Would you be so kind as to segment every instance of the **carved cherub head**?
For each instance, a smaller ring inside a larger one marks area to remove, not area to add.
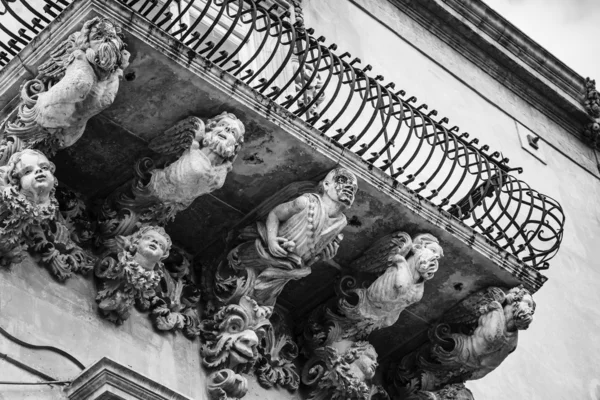
[[[527,329],[532,322],[535,311],[536,305],[529,291],[522,286],[518,286],[509,291],[506,296],[506,304],[504,308],[507,321],[508,329],[510,331]]]
[[[45,205],[50,203],[51,197],[54,193],[57,182],[54,176],[55,166],[42,152],[31,149],[27,149],[16,153],[11,156],[6,166],[2,168],[2,174],[5,180],[4,184],[13,186],[33,204],[38,205]]]
[[[145,226],[131,236],[131,244],[135,252],[133,258],[141,266],[147,270],[154,270],[157,264],[168,257],[172,243],[169,236],[162,227],[154,226]]]
[[[326,195],[334,201],[343,204],[344,208],[348,208],[353,204],[356,193],[358,189],[358,182],[356,176],[348,170],[340,167],[332,170],[327,175],[319,184],[318,189],[319,193]]]
[[[414,238],[413,243],[412,252],[413,254],[409,262],[414,263],[416,269],[424,280],[429,280],[433,278],[439,267],[439,260],[443,255],[443,250],[438,241],[432,234],[420,234]]]
[[[378,364],[377,360],[378,356],[373,346],[369,342],[363,341],[359,341],[352,344],[352,345],[343,356],[345,362],[349,364],[349,370],[358,378],[365,381],[370,381],[375,375]]]
[[[244,139],[245,128],[243,124],[234,114],[224,112],[219,115],[207,121],[206,130],[202,138],[202,147],[210,149],[225,160],[232,160],[237,154]]]
[[[113,22],[104,18],[97,17],[85,22],[81,31],[73,35],[73,39],[75,44],[75,49],[80,49],[85,51],[88,62],[94,66],[101,75],[110,74],[120,69],[124,69],[128,66],[130,53],[125,50],[124,39],[120,28],[116,26]]]
[[[209,319],[202,321],[200,328],[204,343],[201,350],[203,364],[209,368],[225,367],[240,372],[247,371],[258,358],[258,347],[261,340],[265,335],[268,329],[272,329],[269,319],[274,307],[266,306],[260,306],[251,298],[244,296],[239,300],[238,304],[232,304],[224,306]]]

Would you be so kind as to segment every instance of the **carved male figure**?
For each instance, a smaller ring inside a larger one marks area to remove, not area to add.
[[[255,227],[248,228],[242,235],[246,241],[231,251],[228,257],[230,266],[235,270],[241,271],[245,270],[247,274],[247,288],[238,288],[235,295],[248,294],[264,305],[274,305],[277,297],[288,281],[302,278],[311,272],[310,267],[317,261],[332,259],[336,254],[343,236],[341,232],[347,224],[346,218],[343,212],[352,205],[358,188],[356,176],[344,168],[337,168],[329,172],[319,186],[319,194],[305,194],[292,201],[278,205],[268,215],[266,222],[259,221]]]
[[[129,54],[126,50],[120,30],[109,20],[97,17],[86,22],[81,31],[75,33],[50,54],[50,60],[40,66],[38,76],[24,84],[21,93],[21,103],[0,127],[2,138],[0,145],[0,165],[4,165],[11,154],[25,148],[42,147],[51,152],[70,146],[80,138],[89,119],[111,105],[116,95],[123,69],[128,65]]]
[[[96,275],[103,280],[102,287],[96,297],[101,314],[115,323],[120,324],[130,316],[130,310],[136,302],[143,309],[147,309],[150,305],[150,300],[155,294],[155,290],[162,277],[163,271],[162,261],[168,256],[171,245],[171,240],[162,227],[150,226],[144,226],[139,231],[128,237],[122,239],[122,249],[117,256],[118,260],[112,257],[106,257],[96,265]]]
[[[58,206],[54,193],[57,182],[54,176],[55,167],[44,154],[36,150],[27,149],[12,155],[7,165],[0,168],[0,198],[0,258],[3,264],[8,264],[20,261],[26,232],[34,226],[39,226],[43,221],[55,219]]]
[[[242,122],[234,115],[230,113],[225,112],[207,121],[206,127],[200,118],[190,117],[182,121],[151,142],[149,148],[163,154],[178,154],[179,158],[164,168],[152,171],[152,176],[149,185],[150,192],[165,204],[170,205],[177,211],[187,208],[197,197],[211,192],[222,187],[228,172],[231,170],[233,160],[242,144],[245,128]]]
[[[482,378],[499,366],[516,348],[518,341],[518,331],[527,329],[532,321],[535,310],[535,304],[530,293],[522,287],[517,287],[507,291],[493,286],[468,297],[445,314],[441,323],[431,328],[429,333],[430,341],[403,358],[397,370],[396,385],[399,391],[410,394],[419,391],[436,391],[451,383],[455,383]]]

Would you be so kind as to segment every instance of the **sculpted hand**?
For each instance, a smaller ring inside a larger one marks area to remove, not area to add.
[[[287,253],[287,251],[282,247],[279,245],[288,242],[286,238],[280,237],[276,237],[268,240],[268,245],[269,251],[273,256],[280,257],[286,257]]]
[[[323,260],[329,260],[335,257],[339,248],[339,245],[337,241],[336,241],[329,243],[321,253],[320,255],[320,259]]]

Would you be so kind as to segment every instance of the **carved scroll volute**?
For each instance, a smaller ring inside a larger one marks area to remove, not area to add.
[[[107,19],[96,17],[84,23],[83,28],[72,35],[51,52],[49,60],[38,68],[38,77],[22,84],[20,104],[0,126],[0,165],[5,165],[12,154],[27,148],[38,148],[51,155],[57,150],[73,145],[82,135],[89,119],[111,105],[117,93],[123,70],[128,66],[129,54],[126,50],[120,29]]]
[[[163,275],[164,268],[163,260],[168,257],[171,246],[171,240],[162,227],[152,226],[145,226],[129,237],[119,237],[119,249],[118,253],[106,256],[97,263],[95,270],[96,275],[101,281],[101,288],[96,297],[101,315],[116,324],[120,324],[130,316],[130,311],[135,304],[144,311],[149,309]]]
[[[248,389],[247,379],[241,375],[229,369],[222,369],[209,375],[207,379],[207,390],[211,400],[236,400],[245,396]]]
[[[163,226],[174,219],[177,213],[189,207],[195,199],[223,187],[227,174],[231,171],[233,162],[242,145],[245,128],[243,123],[233,114],[225,112],[204,123],[199,117],[188,117],[155,138],[149,143],[149,147],[163,157],[158,160],[145,158],[138,161],[135,169],[136,177],[107,197],[99,212],[100,243],[107,246],[107,241],[119,235],[130,235],[139,225],[152,224]]]
[[[405,356],[395,369],[394,383],[398,392],[410,395],[423,391],[439,391],[449,384],[482,378],[494,370],[516,349],[518,338],[518,331],[526,329],[532,321],[536,305],[529,292],[521,286],[508,290],[495,287],[490,287],[468,297],[448,311],[439,323],[429,330],[429,341],[413,352]]]

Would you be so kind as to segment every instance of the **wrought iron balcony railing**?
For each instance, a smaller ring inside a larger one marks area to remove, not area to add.
[[[536,269],[545,269],[558,250],[562,239],[565,218],[560,204],[553,199],[532,189],[524,182],[511,175],[511,171],[522,172],[521,168],[509,168],[508,160],[459,130],[458,126],[448,127],[448,118],[433,119],[437,112],[401,90],[396,90],[394,83],[384,84],[384,76],[370,76],[371,66],[359,67],[361,61],[346,52],[338,54],[336,44],[326,45],[324,36],[316,36],[313,29],[305,28],[297,9],[285,9],[271,0],[119,0],[125,5],[180,41],[193,52],[204,57],[299,117],[341,146],[355,153],[409,189],[465,223]],[[0,41],[0,69],[72,0],[43,1],[0,0],[4,10],[0,9],[0,28],[6,40]]]

